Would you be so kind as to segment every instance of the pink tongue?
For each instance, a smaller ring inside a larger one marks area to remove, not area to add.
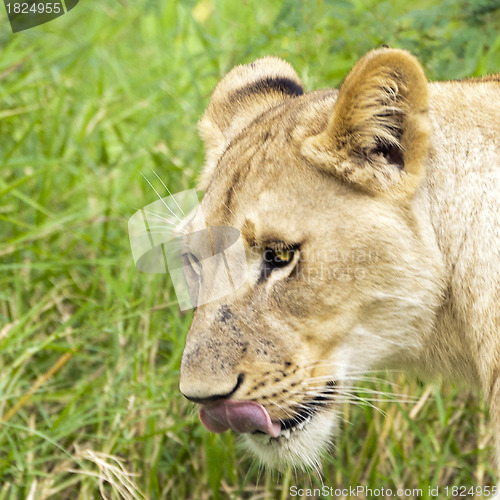
[[[212,405],[205,405],[200,408],[199,415],[202,424],[210,431],[216,433],[220,433],[230,429],[239,433],[252,433],[256,431],[261,431],[273,437],[278,437],[281,427],[279,423],[273,422],[265,408],[261,405],[252,401],[235,401],[229,400],[216,403]]]

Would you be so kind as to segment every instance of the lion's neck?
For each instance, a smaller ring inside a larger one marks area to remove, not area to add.
[[[484,94],[488,90],[484,87],[478,88],[476,92],[457,88],[452,84],[436,84],[431,91],[431,117],[434,127],[426,179],[422,191],[416,199],[416,210],[422,218],[422,225],[432,233],[442,260],[445,298],[436,318],[436,331],[427,355],[430,364],[443,363],[438,371],[449,372],[443,374],[478,382],[484,387],[488,381],[489,373],[485,373],[486,361],[500,354],[499,315],[498,310],[500,295],[500,170],[500,140],[491,129],[491,124],[495,123],[490,114],[500,116],[499,106],[493,107]],[[457,102],[466,104],[457,107]]]

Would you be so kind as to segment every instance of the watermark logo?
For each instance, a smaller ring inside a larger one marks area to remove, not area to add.
[[[80,0],[27,0],[23,1],[15,0],[4,0],[5,6],[10,23],[13,32],[17,32],[29,29],[40,25],[62,16],[78,4]]]
[[[138,270],[150,273],[170,273],[181,311],[211,302],[235,292],[247,280],[247,264],[245,251],[239,229],[229,226],[207,226],[195,190],[191,189],[158,200],[137,211],[129,220],[128,229],[133,259]]]
[[[239,229],[231,226],[207,226],[195,189],[191,189],[171,195],[166,186],[162,183],[170,195],[162,198],[152,186],[159,199],[134,213],[128,223],[129,236],[133,259],[137,270],[147,273],[169,273],[171,278],[180,308],[184,310],[212,302],[233,293],[247,281],[249,263],[253,267],[259,260],[265,273],[294,263],[289,276],[313,284],[326,283],[330,286],[342,286],[348,282],[366,280],[368,268],[377,263],[380,258],[375,250],[362,246],[348,246],[344,249],[310,249],[305,253],[299,252],[298,258],[294,260],[295,250],[290,252],[290,260],[277,259],[276,251],[258,246],[252,246],[246,249]]]

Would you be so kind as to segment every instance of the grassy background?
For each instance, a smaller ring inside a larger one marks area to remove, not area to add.
[[[218,79],[234,65],[271,52],[292,62],[308,89],[338,85],[352,64],[366,51],[383,43],[412,50],[422,61],[431,79],[454,78],[500,71],[500,1],[491,0],[420,1],[417,11],[412,1],[363,0],[271,1],[189,0],[83,1],[68,14],[43,26],[13,35],[0,7],[0,305],[0,499],[177,498],[288,498],[288,485],[322,486],[317,475],[288,472],[281,476],[264,472],[238,449],[234,435],[211,435],[199,425],[194,408],[182,399],[178,391],[178,369],[191,314],[179,315],[168,277],[136,273],[128,246],[127,221],[134,211],[157,198],[140,175],[141,171],[165,194],[152,172],[157,172],[173,193],[193,186],[204,157],[195,126]],[[325,459],[323,483],[334,487],[365,485],[374,488],[421,487],[428,499],[428,486],[494,484],[486,411],[477,394],[447,385],[427,385],[390,374],[384,380],[364,384],[360,398],[374,390],[399,395],[343,408],[343,424],[334,455]],[[408,394],[419,402],[402,402]]]

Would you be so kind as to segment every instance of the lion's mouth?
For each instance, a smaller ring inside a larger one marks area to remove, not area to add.
[[[300,405],[300,407],[296,412],[293,417],[284,420],[280,420],[281,429],[280,434],[276,438],[272,437],[271,439],[278,439],[282,436],[288,438],[295,431],[304,429],[311,421],[316,413],[321,409],[327,407],[331,403],[336,392],[336,381],[329,381],[324,389],[313,399]]]
[[[318,406],[312,402],[307,407],[296,413],[294,417],[289,419],[284,420],[280,420],[281,429],[281,433],[288,431],[300,430],[311,420],[313,416],[318,410]]]
[[[268,435],[271,440],[283,437],[289,438],[292,432],[303,429],[312,419],[319,409],[323,408],[331,402],[336,391],[336,382],[330,381],[322,391],[317,394],[314,398],[296,405],[292,417],[274,422],[265,408],[259,403],[252,401],[225,400],[202,406],[199,413],[200,419],[204,426],[212,432],[218,433],[230,429],[238,433],[262,434]]]

